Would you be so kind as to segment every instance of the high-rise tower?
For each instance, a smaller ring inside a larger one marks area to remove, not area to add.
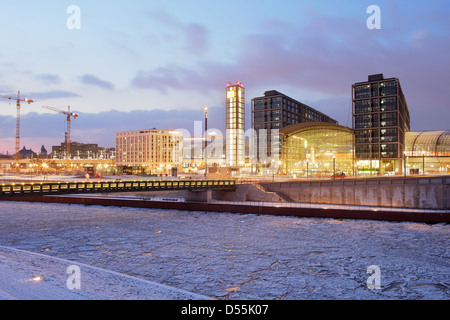
[[[368,81],[356,83],[352,86],[353,96],[353,127],[355,134],[355,158],[358,164],[358,171],[370,174],[401,173],[405,147],[405,133],[410,130],[410,119],[408,107],[400,85],[399,79],[395,78],[386,79],[382,73],[368,76]]]
[[[230,83],[227,83],[226,92],[226,157],[228,166],[242,166],[245,162],[245,91],[244,84],[238,81],[237,81],[235,86]]]

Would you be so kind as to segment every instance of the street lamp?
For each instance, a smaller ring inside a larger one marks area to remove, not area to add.
[[[423,175],[425,175],[425,153],[423,150],[422,154],[423,162]]]
[[[336,175],[336,171],[335,168],[336,170],[335,165],[335,156],[333,156],[333,180],[335,180]]]
[[[206,107],[204,108],[205,118],[205,145],[204,150],[205,168],[205,178],[209,177],[208,176],[208,172],[207,155],[207,127],[208,111],[208,107]]]
[[[306,174],[308,180],[309,178],[309,162],[307,159],[306,163],[307,169],[306,170]]]
[[[406,159],[406,151],[404,151],[403,164],[404,162],[404,176],[406,179],[407,174]]]

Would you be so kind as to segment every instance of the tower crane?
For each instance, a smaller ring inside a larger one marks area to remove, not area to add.
[[[72,113],[70,110],[70,104],[68,107],[68,111],[64,111],[54,107],[45,105],[41,107],[60,113],[65,114],[67,117],[67,123],[66,142],[66,148],[67,160],[70,161],[70,154],[71,156],[70,149],[70,142],[71,118],[75,119],[80,115],[76,113]]]
[[[20,91],[18,91],[17,97],[13,97],[4,95],[0,95],[1,98],[3,98],[16,101],[17,114],[16,117],[16,144],[15,149],[16,153],[15,156],[17,163],[20,159],[20,112],[21,102],[26,102],[30,104],[34,102],[34,100],[26,98],[22,99],[20,96]]]

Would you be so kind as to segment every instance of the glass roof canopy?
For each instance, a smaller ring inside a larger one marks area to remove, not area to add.
[[[283,164],[285,171],[309,177],[314,176],[329,176],[343,173],[347,175],[353,175],[353,130],[336,124],[312,122],[306,122],[289,126],[279,130],[283,140]]]
[[[289,126],[279,130],[283,140],[282,154],[284,171],[305,176],[328,176],[342,172],[349,176],[355,174],[355,170],[365,170],[366,164],[355,162],[354,155],[354,147],[353,130],[336,124],[309,122]],[[424,166],[427,173],[440,172],[450,172],[450,131],[424,131],[422,132],[407,132],[405,136],[405,146],[406,168],[411,169],[418,168],[422,171]],[[368,171],[378,171],[380,164],[372,163]],[[400,170],[394,172],[402,172],[405,168],[401,165]],[[358,169],[354,169],[356,165],[358,165]],[[385,168],[385,172],[390,171]]]
[[[417,157],[421,156],[432,157],[443,157],[450,156],[450,131],[426,131],[422,132],[406,132],[405,143],[406,156],[411,157]]]

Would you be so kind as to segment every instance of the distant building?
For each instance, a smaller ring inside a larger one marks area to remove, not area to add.
[[[205,164],[204,151],[204,137],[183,137],[183,165],[184,171],[189,172],[195,171],[195,168],[204,168]],[[208,129],[208,152],[207,161],[208,167],[221,166],[226,166],[226,161],[225,156],[226,148],[224,148],[225,144],[223,137],[219,132],[213,129]]]
[[[353,114],[353,128],[355,132],[355,154],[356,164],[360,173],[364,172],[371,174],[397,173],[402,171],[405,146],[405,136],[406,132],[410,131],[410,119],[409,110],[398,78],[391,78],[385,79],[384,74],[377,74],[368,76],[368,81],[356,83],[352,86]]]
[[[48,155],[48,153],[45,147],[43,146],[45,145],[42,145],[41,150],[39,156],[42,158],[46,158]]]
[[[170,173],[171,169],[177,167],[182,162],[183,138],[182,132],[165,130],[150,129],[148,130],[142,130],[116,133],[116,166],[124,168],[131,168],[135,171],[140,171],[150,173]]]
[[[31,149],[26,149],[25,145],[19,152],[20,156],[21,159],[32,158],[37,158],[37,154]]]
[[[89,159],[112,159],[115,155],[114,149],[109,149],[97,146],[99,144],[86,144],[72,141],[70,144],[70,158],[74,160]],[[67,145],[64,141],[60,146],[52,146],[52,159],[67,159]]]
[[[237,81],[235,86],[230,83],[227,83],[226,92],[226,157],[227,165],[233,167],[243,166],[245,162],[245,91],[244,84],[238,81]]]

